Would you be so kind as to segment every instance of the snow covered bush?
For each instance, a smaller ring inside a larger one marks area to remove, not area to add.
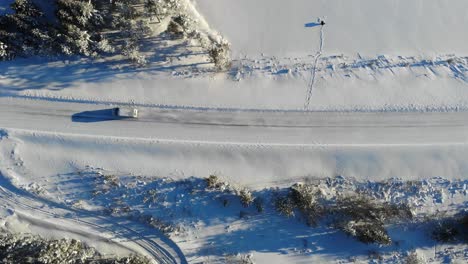
[[[294,212],[295,206],[292,200],[289,196],[279,196],[275,198],[274,204],[276,209],[279,213],[284,215],[288,217],[290,217],[294,216]]]
[[[138,66],[143,66],[147,64],[147,61],[145,56],[141,54],[140,53],[137,45],[135,41],[130,40],[126,40],[124,46],[122,50],[122,54],[126,56],[132,63]]]
[[[356,238],[359,241],[367,244],[376,243],[384,245],[390,245],[392,241],[387,232],[382,224],[378,222],[364,221],[348,221],[341,227],[344,232],[349,235]]]
[[[239,254],[235,255],[228,255],[224,257],[224,263],[233,264],[254,264],[254,262],[252,259],[252,255],[244,255]]]
[[[238,195],[240,198],[240,199],[242,206],[247,207],[248,207],[253,203],[254,199],[253,195],[252,195],[251,191],[245,188],[239,191]]]
[[[322,198],[320,189],[315,186],[308,184],[294,184],[290,189],[290,195],[295,207],[297,207],[306,218],[307,225],[315,225],[320,217],[325,213],[324,209],[323,204],[320,200]]]
[[[169,23],[166,31],[176,38],[182,38],[190,32],[190,26],[192,22],[192,21],[188,16],[184,15],[178,15],[173,17]]]
[[[1,42],[0,43],[0,60],[7,60],[9,56],[8,57],[7,45]]]
[[[228,42],[226,41],[222,41],[214,43],[213,43],[209,50],[208,49],[208,54],[211,62],[214,63],[216,68],[220,71],[224,70],[228,70],[231,66],[230,51],[230,46]]]
[[[278,212],[289,217],[290,216],[294,216],[294,211],[298,210],[305,219],[307,225],[316,225],[319,218],[323,216],[326,212],[324,208],[324,202],[322,199],[321,191],[315,186],[308,184],[297,183],[290,187],[286,195],[277,197],[275,201],[275,206]]]
[[[101,38],[100,40],[95,43],[96,47],[96,51],[97,50],[102,53],[111,53],[115,52],[115,47],[111,44],[110,43],[107,38]]]
[[[167,236],[168,236],[173,232],[177,229],[173,226],[169,224],[165,223],[159,219],[154,217],[151,215],[138,215],[137,220],[147,225],[160,231]]]
[[[337,202],[331,212],[336,215],[336,226],[349,235],[354,237],[360,241],[366,243],[377,243],[385,245],[388,245],[392,242],[384,227],[387,222],[393,220],[412,219],[412,213],[409,207],[405,205],[395,205],[387,203],[382,203],[364,195],[348,195],[344,196],[338,197]]]
[[[211,175],[208,176],[210,177],[205,178],[205,181],[207,185],[207,188],[212,189],[218,188],[220,184],[220,181],[218,176],[213,174]]]
[[[169,15],[169,14],[172,9],[173,12],[179,8],[180,4],[178,0],[145,0],[144,5],[145,15],[152,21],[156,19],[158,21],[156,22],[161,22],[162,19]]]
[[[413,251],[414,252],[409,253],[405,260],[404,264],[421,264],[425,263],[423,259],[422,258],[418,256],[417,252]]]
[[[411,210],[406,204],[398,205],[379,202],[365,195],[344,195],[346,196],[341,196],[337,199],[337,203],[334,209],[334,212],[340,215],[345,216],[354,220],[362,220],[375,221],[383,223],[393,220],[411,219],[413,215]]]
[[[9,264],[27,263],[46,264],[61,264],[65,263],[76,264],[87,263],[91,264],[96,263],[129,264],[148,264],[152,262],[147,258],[137,255],[133,255],[121,258],[105,258],[98,253],[95,249],[90,247],[79,241],[72,239],[49,240],[43,239],[37,236],[27,235],[18,235],[10,233],[1,229],[0,236],[0,263]]]

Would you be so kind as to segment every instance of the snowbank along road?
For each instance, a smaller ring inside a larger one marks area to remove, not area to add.
[[[108,105],[50,102],[5,98],[0,98],[0,128],[5,129],[9,139],[16,142],[15,152],[31,173],[47,177],[75,169],[90,166],[143,175],[182,178],[193,175],[203,177],[215,172],[223,174],[227,180],[242,183],[248,186],[268,186],[279,181],[294,181],[308,175],[327,177],[337,175],[376,180],[392,177],[406,177],[412,179],[441,176],[457,179],[468,173],[465,158],[468,153],[468,112],[380,112],[369,113],[250,111],[205,111],[156,108],[140,108],[140,119],[114,119],[110,113],[113,106]],[[6,153],[12,149],[4,146]]]

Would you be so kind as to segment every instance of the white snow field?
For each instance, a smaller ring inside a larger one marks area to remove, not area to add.
[[[419,218],[448,217],[466,211],[468,200],[468,33],[468,0],[410,0],[181,0],[188,14],[197,20],[197,28],[213,37],[224,37],[230,44],[233,59],[231,70],[216,72],[200,44],[190,39],[174,40],[156,34],[144,51],[150,62],[145,68],[131,67],[119,58],[21,58],[0,63],[0,228],[55,238],[74,238],[82,240],[106,254],[142,253],[159,263],[247,263],[404,263],[409,251],[415,251],[429,263],[468,263],[467,243],[440,244],[433,241],[428,227],[418,222],[387,225],[394,242],[390,247],[363,244],[328,226],[308,227],[298,218],[279,215],[269,203],[263,213],[240,206],[237,197],[230,197],[228,207],[222,200],[227,194],[205,191],[203,178],[213,174],[239,188],[249,188],[256,195],[273,197],[285,187],[297,182],[321,181],[322,191],[329,194],[342,189],[352,192],[365,190],[384,202],[408,201]],[[138,119],[112,117],[113,107],[138,107],[140,115]],[[0,13],[7,12],[7,1],[0,1]],[[162,24],[155,31],[163,32]]]
[[[52,98],[59,100],[79,100],[126,103],[133,101],[141,104],[222,108],[265,109],[305,109],[323,111],[455,110],[468,108],[467,84],[468,76],[468,36],[465,29],[468,19],[465,0],[442,1],[432,0],[385,1],[360,0],[356,1],[300,1],[288,2],[275,0],[241,1],[216,1],[200,0],[186,3],[190,8],[192,3],[197,7],[189,13],[200,21],[200,31],[223,36],[230,42],[233,55],[233,67],[226,73],[213,73],[205,51],[192,41],[174,41],[157,36],[147,54],[151,64],[144,69],[129,69],[115,60],[59,60],[29,59],[1,63],[0,68],[0,94],[10,96]],[[314,25],[321,16],[326,22],[325,26]]]
[[[310,55],[318,51],[320,40],[320,26],[317,19],[325,20],[323,55],[340,55],[374,57],[378,55],[403,56],[425,55],[430,57],[445,54],[455,54],[466,55],[468,51],[466,29],[468,22],[468,13],[465,0],[444,1],[432,0],[385,0],[381,1],[367,0],[296,0],[287,2],[278,0],[240,0],[236,1],[224,0],[195,0],[196,6],[211,28],[220,32],[230,41],[235,57],[266,55],[282,57],[288,56],[299,57]]]

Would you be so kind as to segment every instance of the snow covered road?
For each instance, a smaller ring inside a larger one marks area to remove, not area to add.
[[[326,112],[286,112],[264,111],[205,111],[152,108],[140,108],[140,119],[113,120],[109,105],[52,102],[6,98],[0,98],[0,128],[6,128],[85,135],[156,139],[166,141],[232,144],[277,145],[428,145],[468,143],[468,112],[430,112],[426,113],[416,112],[378,112],[372,113],[360,112],[348,113]]]

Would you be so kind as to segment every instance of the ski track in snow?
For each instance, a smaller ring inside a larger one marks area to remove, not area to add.
[[[306,101],[304,106],[304,110],[308,111],[309,107],[310,101],[312,94],[313,89],[315,82],[317,71],[317,67],[319,58],[322,56],[323,47],[324,39],[324,33],[323,31],[324,25],[320,25],[320,43],[319,50],[316,55],[315,58],[313,65],[313,71],[312,69],[311,79],[308,85],[307,95],[306,96]]]

